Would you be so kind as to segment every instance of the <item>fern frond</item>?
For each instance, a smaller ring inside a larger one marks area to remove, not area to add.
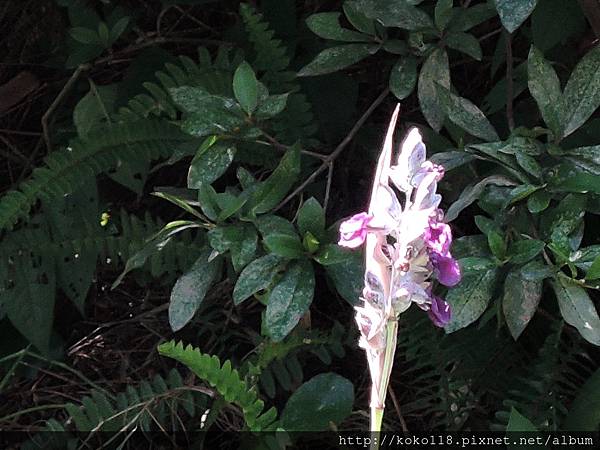
[[[93,130],[85,140],[77,139],[66,149],[53,152],[47,157],[45,166],[34,169],[31,178],[20,185],[19,190],[7,192],[0,200],[0,229],[12,227],[20,218],[26,217],[37,200],[41,199],[50,201],[52,197],[64,195],[74,191],[96,175],[116,166],[121,159],[129,159],[142,158],[146,160],[154,160],[169,156],[177,144],[190,140],[190,137],[181,132],[177,127],[166,122],[153,120],[139,120],[133,123],[114,124]]]
[[[179,415],[184,411],[191,417],[195,417],[198,411],[205,412],[208,396],[193,388],[184,385],[181,377],[177,370],[172,369],[166,379],[159,375],[155,376],[152,382],[142,381],[138,387],[128,386],[127,390],[118,394],[113,401],[106,393],[98,390],[93,390],[90,395],[83,398],[81,404],[67,403],[65,408],[69,416],[69,422],[73,423],[78,432],[94,433],[100,431],[122,433],[138,427],[144,431],[150,431],[155,423],[157,428],[179,430],[180,420],[171,420],[174,415]]]
[[[519,412],[527,417],[539,430],[557,431],[567,411],[567,406],[575,396],[579,388],[593,371],[589,363],[590,359],[585,352],[579,338],[572,339],[563,333],[562,323],[548,336],[539,351],[537,358],[524,369],[516,379],[503,402],[503,408],[496,413],[496,421],[491,427],[496,430],[505,430],[512,407],[516,408]]]
[[[256,390],[249,387],[247,383],[242,378],[237,370],[232,368],[231,363],[228,359],[222,364],[218,357],[201,353],[200,350],[189,345],[185,349],[181,342],[170,341],[160,345],[158,349],[159,353],[172,358],[184,364],[200,378],[206,381],[219,392],[228,403],[234,403],[241,408],[246,424],[251,431],[260,431],[273,430],[276,424],[277,412],[275,408],[264,411],[264,402],[259,399]]]

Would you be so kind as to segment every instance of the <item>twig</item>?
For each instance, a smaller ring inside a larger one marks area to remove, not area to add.
[[[329,203],[330,192],[332,180],[334,164],[334,162],[330,162],[329,165],[327,179],[325,194],[323,207],[324,211],[327,211],[328,201]]]
[[[506,110],[507,119],[509,128],[511,131],[514,129],[513,98],[514,87],[513,76],[513,66],[512,43],[512,35],[506,30],[506,73],[507,87]]]
[[[92,66],[89,64],[80,64],[77,68],[73,73],[63,88],[47,110],[42,117],[42,120],[41,120],[44,138],[48,152],[51,152],[51,147],[48,126],[48,120],[49,118],[69,91],[74,84],[78,79],[82,72],[90,68]]]
[[[600,3],[596,0],[579,0],[580,5],[597,38],[600,39]]]
[[[286,204],[298,194],[304,190],[310,183],[314,181],[319,174],[329,167],[330,163],[334,161],[350,142],[356,133],[364,124],[368,118],[373,112],[385,99],[389,93],[389,88],[386,88],[374,101],[357,121],[346,136],[329,156],[328,155],[321,165],[297,188],[282,201],[273,211],[277,211]]]
[[[392,400],[395,409],[401,425],[402,430],[406,433],[409,433],[406,423],[401,412],[400,405],[398,401],[394,391],[391,384],[388,387],[388,391]]]

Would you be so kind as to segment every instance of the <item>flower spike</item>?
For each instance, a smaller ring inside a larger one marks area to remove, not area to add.
[[[437,184],[444,175],[444,168],[426,160],[426,149],[418,129],[411,128],[401,145],[396,165],[392,166],[393,136],[399,113],[398,104],[392,115],[382,150],[379,156],[367,211],[355,215],[340,225],[340,245],[355,248],[365,243],[365,284],[361,306],[356,307],[356,320],[361,336],[359,344],[366,352],[372,381],[371,402],[371,431],[380,431],[386,394],[395,350],[399,315],[415,303],[426,312],[435,326],[444,327],[451,319],[451,306],[431,291],[435,280],[446,286],[454,286],[461,280],[460,268],[450,252],[452,237],[451,228],[443,221],[444,213],[439,207],[442,198],[437,192]],[[397,191],[403,194],[403,203],[398,198]]]

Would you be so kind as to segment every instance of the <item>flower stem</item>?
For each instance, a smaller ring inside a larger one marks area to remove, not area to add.
[[[377,450],[379,447],[379,434],[381,430],[383,416],[386,396],[394,360],[397,338],[398,323],[395,317],[387,321],[386,328],[386,346],[384,355],[383,368],[380,381],[378,385],[380,389],[372,389],[371,410],[371,432],[376,434],[377,440],[373,439],[369,450]]]

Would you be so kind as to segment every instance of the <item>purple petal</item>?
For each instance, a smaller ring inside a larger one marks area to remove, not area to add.
[[[445,223],[441,222],[430,221],[429,227],[426,231],[424,237],[425,243],[430,249],[439,254],[444,255],[448,253],[452,242],[452,235],[450,226]]]
[[[443,327],[450,322],[452,314],[451,313],[451,309],[449,304],[441,298],[436,296],[432,296],[430,308],[428,312],[428,316],[435,326],[439,327]]]
[[[457,284],[461,278],[460,268],[457,261],[448,253],[444,255],[432,252],[430,258],[435,270],[436,277],[440,283],[446,286],[451,287]]]

